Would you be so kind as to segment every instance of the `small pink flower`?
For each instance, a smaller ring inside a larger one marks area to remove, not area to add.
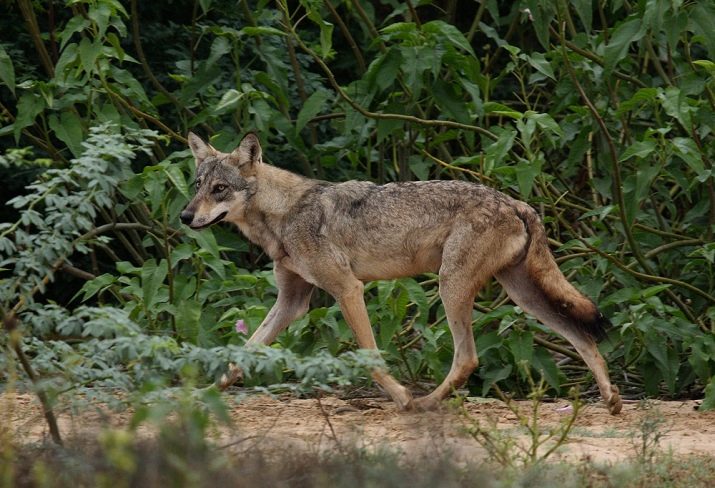
[[[246,324],[243,319],[238,319],[235,324],[235,329],[237,333],[247,335],[248,333],[248,328]]]
[[[564,414],[569,414],[573,413],[573,406],[569,404],[564,406],[554,408],[554,411]]]

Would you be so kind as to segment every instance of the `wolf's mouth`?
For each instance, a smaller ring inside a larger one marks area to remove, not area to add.
[[[200,226],[192,226],[193,229],[196,230],[202,229],[210,226],[223,220],[226,216],[228,212],[224,211],[215,218],[215,219],[208,223]]]

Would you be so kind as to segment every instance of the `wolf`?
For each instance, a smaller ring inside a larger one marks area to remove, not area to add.
[[[277,301],[247,343],[269,345],[284,328],[307,312],[314,287],[321,288],[335,298],[361,349],[377,349],[363,297],[364,282],[412,276],[427,272],[438,273],[440,294],[455,347],[451,367],[443,382],[426,396],[416,398],[382,367],[371,372],[373,378],[395,402],[399,410],[428,410],[436,408],[444,398],[465,382],[478,365],[472,325],[472,311],[476,292],[494,276],[517,305],[571,342],[590,369],[609,412],[616,415],[623,407],[617,386],[611,384],[605,362],[597,348],[597,339],[603,338],[609,322],[592,302],[571,285],[560,271],[550,251],[545,230],[536,211],[527,204],[481,184],[446,180],[405,182],[380,185],[365,181],[335,183],[306,178],[263,162],[262,149],[257,135],[249,132],[231,153],[222,153],[191,132],[187,139],[196,163],[195,195],[180,215],[181,222],[193,229],[202,229],[219,222],[232,222],[251,241],[261,247],[273,261],[275,278],[278,289]],[[219,382],[221,389],[236,382],[242,371],[233,364]]]

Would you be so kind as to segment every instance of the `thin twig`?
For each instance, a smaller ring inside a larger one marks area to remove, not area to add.
[[[47,422],[52,440],[61,447],[63,444],[55,415],[50,402],[46,394],[38,384],[38,377],[31,364],[21,347],[20,335],[17,329],[18,321],[16,314],[12,311],[6,315],[4,309],[0,308],[3,318],[3,324],[10,337],[10,342],[11,346],[18,358],[25,372],[30,379],[34,387],[35,392],[42,406],[44,416]]]

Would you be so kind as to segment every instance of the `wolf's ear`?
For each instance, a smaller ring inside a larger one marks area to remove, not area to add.
[[[232,158],[239,167],[246,165],[255,166],[262,163],[262,151],[259,140],[255,133],[251,132],[244,136],[239,145],[231,154]]]
[[[187,136],[189,146],[195,158],[197,166],[204,160],[208,157],[216,154],[216,150],[210,145],[205,143],[201,138],[192,132],[189,132]]]

